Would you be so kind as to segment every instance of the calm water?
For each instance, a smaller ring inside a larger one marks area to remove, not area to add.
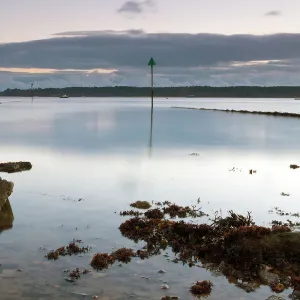
[[[185,267],[178,264],[168,263],[162,255],[143,261],[134,259],[132,263],[122,267],[115,266],[103,272],[95,272],[82,278],[75,284],[65,282],[63,270],[87,267],[94,252],[111,252],[112,248],[126,246],[136,248],[140,246],[122,237],[117,228],[125,219],[118,215],[119,211],[128,209],[128,204],[137,200],[161,201],[168,200],[187,205],[194,204],[201,197],[203,211],[212,215],[218,209],[224,216],[230,208],[241,214],[251,210],[257,223],[269,225],[270,220],[283,218],[268,213],[275,205],[289,212],[298,212],[300,196],[299,185],[300,172],[288,169],[291,163],[300,164],[300,119],[232,114],[217,112],[171,109],[176,106],[300,112],[300,101],[289,100],[193,99],[157,100],[154,117],[152,150],[149,149],[150,129],[149,101],[141,99],[35,99],[34,104],[28,99],[1,99],[0,108],[0,161],[32,161],[33,169],[28,172],[0,176],[15,183],[14,192],[9,200],[15,217],[12,229],[0,232],[0,285],[1,299],[91,299],[93,295],[99,295],[101,300],[114,299],[159,299],[166,294],[179,296],[183,299],[193,299],[187,289],[196,280],[212,280],[216,286],[208,300],[223,299],[267,299],[272,293],[267,286],[249,295],[227,282],[222,276],[218,277],[202,269]],[[67,244],[74,237],[93,247],[92,252],[81,257],[66,257],[50,263],[44,257],[48,250]],[[167,293],[159,289],[164,280],[171,286]],[[249,175],[249,169],[255,169],[259,172],[254,176]],[[233,167],[240,168],[242,172],[229,172]],[[158,275],[157,271],[162,268],[166,270],[166,274]],[[281,192],[291,193],[290,197],[279,196]],[[200,156],[189,156],[196,151]],[[68,201],[83,198],[81,202]],[[16,272],[19,267],[24,272]],[[146,281],[142,276],[150,277]]]

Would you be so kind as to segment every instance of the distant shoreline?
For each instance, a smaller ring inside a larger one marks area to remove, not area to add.
[[[185,86],[181,87],[155,87],[154,96],[158,98],[185,98],[189,99],[200,98],[294,98],[300,98],[300,86],[282,86],[270,87],[248,86],[218,87],[200,86]],[[86,97],[112,98],[114,97],[127,98],[150,97],[151,93],[151,89],[148,87],[138,87],[119,86],[115,87],[72,87],[62,88],[28,89],[24,90],[18,89],[7,89],[0,93],[0,97],[59,97],[63,95],[67,95],[71,98]]]

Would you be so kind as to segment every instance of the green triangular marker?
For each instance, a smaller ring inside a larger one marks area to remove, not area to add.
[[[156,64],[155,60],[151,57],[151,58],[148,64],[150,66],[155,66]]]

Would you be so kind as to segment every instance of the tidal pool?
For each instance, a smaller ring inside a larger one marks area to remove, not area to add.
[[[289,212],[300,212],[299,203],[300,197],[299,186],[300,170],[290,170],[290,164],[300,164],[300,120],[281,117],[229,114],[218,112],[170,109],[175,106],[293,112],[300,113],[300,102],[292,100],[264,99],[255,100],[243,99],[156,99],[155,104],[151,150],[150,146],[150,104],[148,99],[94,99],[88,98],[68,99],[36,98],[32,104],[30,99],[20,98],[11,103],[9,98],[2,98],[0,108],[0,162],[17,161],[30,161],[34,167],[30,171],[12,174],[0,173],[1,178],[14,182],[14,191],[8,204],[14,217],[12,227],[0,232],[0,283],[1,299],[92,299],[92,295],[98,295],[100,299],[159,299],[166,295],[175,295],[183,299],[193,299],[189,292],[189,287],[194,281],[211,280],[215,286],[208,300],[227,299],[266,299],[273,294],[268,287],[262,287],[255,292],[249,294],[229,283],[226,278],[200,268],[192,268],[168,262],[164,256],[158,256],[142,261],[136,258],[129,264],[85,275],[74,284],[65,281],[64,269],[88,268],[94,252],[110,252],[123,246],[138,249],[139,245],[123,237],[117,228],[126,218],[120,216],[118,212],[129,209],[129,203],[139,200],[156,201],[168,200],[182,205],[196,204],[200,197],[202,210],[211,216],[217,211],[224,216],[229,209],[245,215],[250,210],[257,224],[267,226],[271,220],[300,219],[268,213],[274,206]],[[63,257],[56,261],[49,261],[43,256],[50,250],[66,244],[75,238],[92,247],[91,252],[81,256]],[[159,286],[167,281],[170,289],[164,292]],[[249,169],[257,170],[256,174],[249,175]],[[158,269],[164,269],[166,274],[157,274]],[[285,291],[281,296],[286,297],[292,291]],[[282,191],[291,195],[287,197],[281,196]]]

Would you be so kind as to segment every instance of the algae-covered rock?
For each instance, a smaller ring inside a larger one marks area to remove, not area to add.
[[[6,163],[0,163],[0,172],[10,173],[14,173],[18,172],[27,171],[32,169],[32,164],[29,162],[10,162]]]
[[[12,210],[8,198],[12,193],[14,185],[12,182],[7,181],[0,178],[0,232],[4,230],[11,229],[13,225],[12,226],[14,218]]]
[[[7,181],[0,178],[0,207],[5,204],[5,203],[8,198],[12,193],[14,185],[12,182]]]
[[[141,209],[147,209],[151,208],[151,204],[147,201],[137,201],[135,202],[130,204],[131,207]]]

